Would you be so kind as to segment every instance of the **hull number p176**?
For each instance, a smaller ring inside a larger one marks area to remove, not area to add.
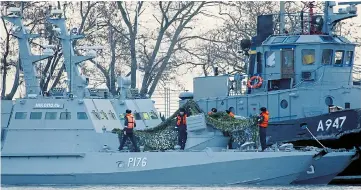
[[[145,157],[131,157],[128,159],[128,163],[127,166],[130,167],[145,167],[147,164],[147,158]]]

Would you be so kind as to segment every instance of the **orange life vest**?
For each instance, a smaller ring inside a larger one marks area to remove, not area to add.
[[[263,118],[263,122],[259,124],[260,127],[267,128],[268,126],[269,116],[269,112],[267,111],[265,112],[263,112],[259,115],[262,116],[263,116],[264,120]]]
[[[230,111],[229,116],[234,118],[236,116],[231,112]]]
[[[127,114],[126,116],[128,121],[128,125],[127,128],[132,129],[134,128],[135,121],[133,115],[131,114]]]
[[[186,119],[187,115],[185,114],[182,116],[178,115],[177,118],[177,126],[184,125],[186,125]]]

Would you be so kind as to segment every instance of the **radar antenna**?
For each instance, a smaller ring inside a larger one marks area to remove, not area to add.
[[[325,34],[331,34],[334,30],[337,23],[343,20],[355,17],[357,16],[357,9],[356,5],[361,4],[361,1],[347,2],[338,2],[338,5],[349,5],[348,7],[344,8],[339,8],[338,13],[334,13],[332,8],[336,5],[335,1],[325,1],[324,12],[324,20],[326,21],[324,25],[323,24],[322,32]]]
[[[89,79],[81,74],[80,69],[84,61],[92,59],[96,57],[96,50],[103,49],[103,47],[97,46],[86,46],[75,48],[78,50],[82,49],[88,51],[85,56],[78,56],[74,54],[74,50],[72,42],[77,39],[81,39],[85,37],[84,35],[78,35],[78,28],[72,28],[68,34],[66,26],[66,18],[62,17],[63,11],[59,9],[53,9],[48,16],[47,21],[54,25],[53,28],[61,42],[64,59],[65,69],[68,75],[69,96],[73,98],[73,94],[79,98],[89,97],[90,93],[87,87],[89,83]]]

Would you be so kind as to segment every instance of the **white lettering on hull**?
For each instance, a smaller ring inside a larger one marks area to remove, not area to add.
[[[64,107],[60,104],[56,103],[36,103],[34,107],[35,108],[50,108],[54,109],[55,107],[55,109],[59,108],[63,108]]]
[[[147,158],[145,157],[130,157],[128,160],[128,167],[145,167],[147,164]]]
[[[332,127],[333,127],[337,129],[342,128],[343,125],[346,120],[346,116],[341,116],[343,117],[337,117],[333,122],[332,119],[328,119],[324,122],[321,120],[320,120],[318,125],[317,132],[320,131],[327,131]],[[325,126],[328,128],[324,129],[324,127]]]

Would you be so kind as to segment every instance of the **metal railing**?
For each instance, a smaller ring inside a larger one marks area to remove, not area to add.
[[[183,90],[172,90],[169,88],[165,88],[160,90],[155,91],[151,99],[155,101],[155,106],[159,113],[160,112],[166,118],[167,118],[173,114],[174,112],[178,110],[179,106],[179,93],[183,92]]]

